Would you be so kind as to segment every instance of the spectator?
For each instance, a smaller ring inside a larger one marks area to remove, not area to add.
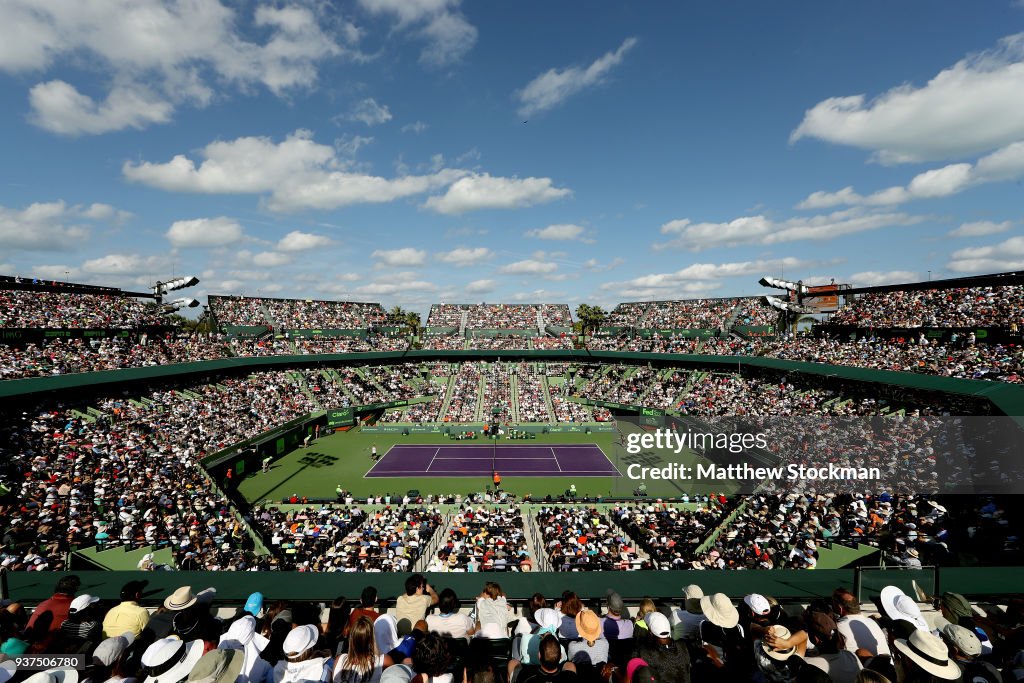
[[[476,611],[479,634],[482,637],[492,639],[502,639],[508,637],[508,625],[510,618],[510,607],[499,583],[489,581],[485,583],[484,591],[476,599]]]
[[[438,613],[427,616],[426,621],[429,631],[457,639],[467,639],[476,632],[476,624],[469,616],[461,613],[459,609],[459,602],[455,592],[450,588],[444,588],[439,595]]]
[[[137,637],[146,626],[149,620],[149,612],[138,604],[149,581],[130,581],[123,586],[120,594],[121,602],[107,613],[103,621],[103,635],[107,638],[129,633]]]
[[[29,640],[36,643],[33,652],[47,652],[47,648],[58,634],[63,623],[68,617],[75,595],[80,585],[80,579],[74,575],[69,575],[59,579],[52,596],[38,605],[29,619],[26,632]]]
[[[893,644],[896,669],[899,675],[899,681],[934,680],[961,680],[961,671],[957,663],[950,659],[948,649],[941,639],[925,630],[916,629],[905,639],[896,639]]]
[[[284,657],[273,669],[273,683],[325,683],[330,677],[331,672],[328,666],[328,657],[319,654],[315,648],[318,641],[317,627],[310,625],[295,626],[285,638],[282,647]]]
[[[391,659],[387,654],[378,652],[374,635],[373,621],[368,616],[360,616],[352,628],[348,640],[348,651],[339,656],[333,670],[333,683],[379,683],[384,670],[392,665]]]
[[[439,596],[434,589],[421,574],[415,574],[406,579],[405,586],[405,594],[398,597],[396,603],[395,616],[399,635],[408,635],[417,623],[425,618],[427,609],[439,603]]]
[[[542,636],[538,644],[538,659],[536,665],[523,665],[516,679],[518,683],[566,683],[578,680],[575,665],[571,662],[562,663],[562,650],[557,638],[548,632]]]
[[[889,646],[884,633],[876,620],[862,616],[859,602],[853,594],[846,589],[838,588],[833,593],[832,599],[833,611],[840,617],[837,621],[837,630],[843,637],[847,649],[856,654],[861,650],[873,656],[890,654]]]
[[[689,654],[685,645],[678,641],[672,639],[669,618],[657,611],[646,614],[645,621],[651,637],[638,643],[634,654],[645,661],[650,668],[656,679],[681,683],[690,682],[691,666]]]
[[[616,640],[629,640],[633,638],[634,630],[634,623],[628,618],[628,613],[624,619],[625,608],[622,598],[617,592],[610,591],[607,598],[607,611],[602,620],[602,632],[609,641]]]

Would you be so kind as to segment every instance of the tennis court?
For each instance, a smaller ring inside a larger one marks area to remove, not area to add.
[[[471,477],[490,476],[494,468],[503,476],[532,477],[621,477],[619,472],[598,446],[591,444],[542,446],[538,445],[421,445],[402,444],[393,446],[363,477]]]

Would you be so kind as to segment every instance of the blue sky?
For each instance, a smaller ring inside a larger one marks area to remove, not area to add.
[[[0,0],[0,271],[142,289],[158,278],[192,272],[203,280],[197,292],[369,300],[425,310],[435,301],[548,301],[610,305],[625,300],[756,294],[761,275],[873,284],[1024,268],[1021,203],[1024,168],[1024,6],[1020,2],[936,3],[587,3],[493,3],[446,0],[262,1],[172,0]]]

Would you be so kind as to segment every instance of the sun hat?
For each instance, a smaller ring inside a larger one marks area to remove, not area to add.
[[[244,661],[244,654],[242,650],[234,649],[218,649],[208,652],[200,658],[188,676],[188,682],[193,683],[234,683],[242,669]]]
[[[754,593],[747,595],[743,598],[744,603],[748,606],[753,614],[760,616],[766,615],[771,611],[771,606],[768,600],[762,595]]]
[[[541,629],[557,630],[561,622],[561,617],[557,610],[550,608],[540,608],[534,614],[534,619]]]
[[[256,620],[252,615],[247,615],[232,622],[225,633],[219,638],[219,647],[230,649],[237,647],[246,647],[251,643],[259,652],[263,651],[269,643],[269,639],[256,632]]]
[[[784,661],[790,658],[795,652],[795,646],[791,646],[787,649],[781,650],[774,649],[770,647],[762,639],[761,646],[766,655],[771,658],[780,661]],[[769,627],[778,639],[788,639],[792,635],[787,627],[780,625],[773,625]]]
[[[701,614],[701,610],[700,599],[704,597],[704,593],[701,587],[695,584],[691,584],[684,587],[683,592],[684,592],[685,606],[686,611],[695,614]]]
[[[56,668],[38,672],[31,676],[25,679],[23,683],[76,683],[79,679],[79,671],[69,668]]]
[[[103,666],[111,666],[124,652],[134,640],[134,635],[131,631],[123,635],[111,637],[100,642],[93,653],[93,661]]]
[[[197,602],[197,597],[193,592],[191,586],[182,586],[177,589],[169,596],[164,600],[163,605],[166,608],[173,611],[181,611],[193,605]]]
[[[656,637],[661,638],[668,638],[671,634],[671,629],[669,621],[667,617],[659,612],[652,612],[643,617],[651,634]]]
[[[927,673],[944,680],[957,680],[962,676],[959,666],[954,661],[950,660],[947,646],[936,636],[924,630],[915,630],[908,639],[896,639],[893,644],[900,652]]]
[[[917,604],[899,588],[895,586],[887,586],[882,589],[879,601],[886,616],[893,620],[902,620],[912,623],[916,628],[925,631],[929,630]]]
[[[204,642],[200,640],[194,640],[186,643],[179,639],[168,637],[156,641],[149,646],[142,655],[141,663],[147,675],[142,683],[175,683],[184,680],[203,654]]]
[[[577,630],[580,636],[588,642],[588,644],[592,644],[600,638],[601,634],[601,621],[598,615],[590,609],[584,609],[577,614],[575,620]]]
[[[309,650],[316,644],[318,637],[318,631],[315,626],[307,624],[293,628],[285,638],[282,647],[284,654],[289,657],[294,657],[302,654]]]
[[[724,593],[717,593],[710,596],[706,596],[700,599],[701,608],[703,613],[712,624],[725,628],[732,628],[736,626],[739,620],[739,612]]]
[[[828,614],[818,611],[810,611],[805,614],[805,622],[809,631],[825,641],[831,638],[838,628],[835,620]]]
[[[948,624],[941,629],[941,633],[947,641],[953,645],[961,652],[970,657],[975,657],[981,654],[982,650],[982,644],[976,633],[969,629],[955,624]]]
[[[76,597],[71,603],[69,607],[69,614],[74,614],[85,609],[90,605],[94,604],[101,599],[98,597],[87,594],[83,594]]]

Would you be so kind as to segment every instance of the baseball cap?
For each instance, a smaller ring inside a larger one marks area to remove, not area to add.
[[[755,615],[763,616],[768,614],[770,612],[771,606],[768,600],[762,595],[756,593],[747,595],[743,599],[744,602]]]
[[[85,609],[90,605],[94,604],[101,599],[98,597],[87,594],[83,594],[76,597],[71,603],[69,607],[69,613],[74,614]]]
[[[663,638],[670,637],[671,631],[670,624],[668,618],[659,612],[653,612],[645,615],[645,621],[652,635],[656,637]]]

